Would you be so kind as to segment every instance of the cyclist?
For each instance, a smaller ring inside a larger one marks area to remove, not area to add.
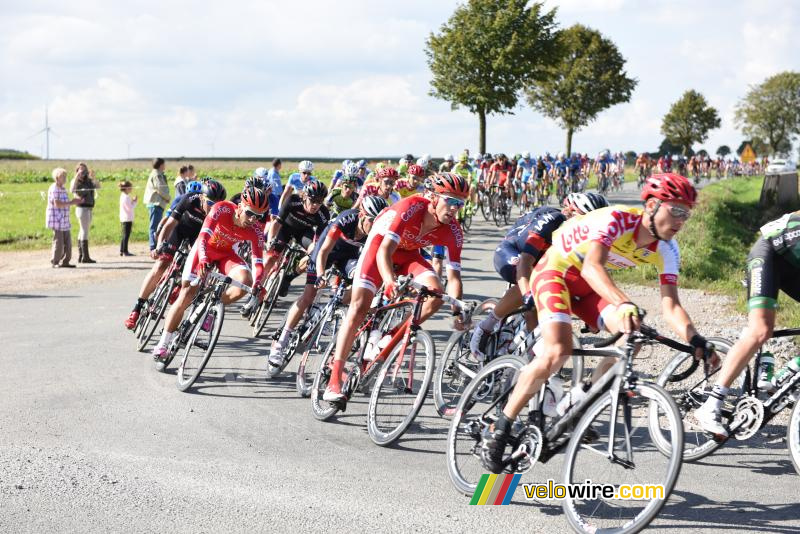
[[[377,170],[375,180],[369,181],[365,183],[360,192],[359,198],[352,208],[358,208],[363,199],[369,196],[379,196],[385,199],[391,205],[400,200],[400,195],[394,192],[395,182],[399,176],[397,170],[392,167],[384,167]]]
[[[595,193],[571,193],[565,198],[564,207],[561,211],[550,207],[540,207],[524,215],[518,219],[495,250],[494,257],[495,269],[502,279],[511,285],[496,306],[474,329],[470,342],[470,350],[479,361],[484,361],[483,344],[485,338],[505,316],[522,306],[534,311],[531,317],[526,317],[528,326],[531,331],[536,325],[534,305],[534,297],[530,284],[530,278],[533,268],[552,243],[552,234],[564,222],[571,217],[584,214],[609,206],[605,197]]]
[[[153,352],[154,358],[162,362],[186,309],[192,302],[199,288],[189,284],[197,278],[202,278],[214,263],[221,272],[245,285],[251,285],[254,290],[258,287],[264,272],[262,256],[264,245],[261,223],[269,213],[268,193],[250,183],[243,191],[239,205],[226,201],[216,202],[205,218],[202,227],[187,259],[182,276],[182,288],[176,301],[167,313],[164,329],[160,339]],[[255,269],[255,280],[248,265],[236,252],[239,243],[250,241]],[[242,298],[246,293],[239,288],[230,286],[222,296],[222,302],[227,305]],[[214,325],[206,324],[207,319],[201,327],[208,331]]]
[[[294,194],[298,194],[303,191],[304,186],[310,181],[316,181],[316,178],[312,174],[314,167],[313,163],[307,160],[303,160],[298,165],[298,172],[292,174],[289,178],[280,198],[279,205],[279,209],[283,207],[284,203]]]
[[[448,172],[452,171],[455,164],[454,156],[451,154],[446,154],[444,157],[444,161],[440,164],[439,169],[439,173]]]
[[[424,192],[423,181],[426,175],[425,170],[420,166],[415,164],[408,166],[407,171],[406,178],[400,178],[395,181],[395,192],[402,198],[406,198],[412,195]]]
[[[464,204],[469,192],[468,183],[461,177],[452,173],[444,173],[431,176],[429,191],[423,196],[409,197],[386,209],[376,220],[368,237],[356,268],[350,307],[338,335],[331,377],[323,396],[325,401],[342,401],[346,398],[341,391],[341,376],[345,361],[353,345],[357,330],[372,305],[373,297],[383,283],[385,296],[393,297],[397,275],[412,274],[417,281],[441,291],[441,283],[433,272],[431,266],[420,254],[420,248],[436,244],[447,245],[450,257],[448,273],[448,295],[461,298],[462,288],[460,272],[461,249],[463,244],[463,234],[456,218],[457,212]],[[441,299],[430,299],[423,304],[421,316],[424,321],[439,309],[442,303]],[[463,330],[461,319],[456,317],[454,327]],[[460,310],[453,310],[455,316]]]
[[[759,229],[761,235],[751,248],[746,262],[747,282],[748,325],[728,352],[713,388],[704,404],[695,411],[695,416],[702,429],[721,437],[727,437],[729,433],[721,421],[720,411],[725,398],[733,381],[740,375],[761,345],[771,338],[776,320],[778,290],[783,290],[790,298],[800,302],[800,232],[796,231],[800,223],[800,212],[792,212],[766,224]],[[757,378],[758,387],[773,391],[775,386],[770,383],[771,377],[762,372]]]
[[[368,196],[364,200],[359,210],[351,209],[343,212],[326,227],[311,253],[307,267],[306,284],[302,295],[290,308],[281,334],[272,345],[269,361],[271,365],[278,367],[282,364],[285,357],[285,345],[306,311],[315,300],[318,290],[323,287],[323,280],[318,278],[328,267],[335,266],[350,279],[362,247],[375,219],[388,205],[384,197]]]
[[[506,156],[502,153],[496,155],[496,161],[491,166],[489,170],[489,176],[487,182],[488,187],[495,185],[499,188],[505,190],[507,195],[510,195],[510,181],[508,180],[510,171],[510,165]]]
[[[517,165],[516,175],[516,179],[520,181],[522,189],[522,195],[521,202],[523,207],[527,208],[528,204],[528,196],[532,182],[531,178],[533,174],[533,170],[536,164],[535,160],[531,158],[530,152],[527,151],[522,153]]]
[[[282,161],[278,158],[272,159],[272,166],[267,172],[264,180],[267,185],[272,189],[269,197],[270,205],[270,213],[274,216],[278,214],[279,210],[280,200],[283,190],[282,179],[280,173],[282,166]],[[255,174],[258,174],[258,168],[257,170]]]
[[[357,181],[358,187],[361,187],[363,184],[367,175],[370,171],[368,167],[368,163],[365,159],[360,159],[357,163],[359,170],[357,177]]]
[[[708,346],[706,340],[698,333],[678,299],[677,280],[679,261],[678,247],[674,237],[689,216],[696,199],[696,191],[685,177],[673,174],[658,174],[649,178],[641,194],[645,209],[623,206],[604,208],[566,222],[553,236],[553,244],[535,267],[531,283],[543,340],[543,353],[522,368],[516,386],[496,423],[493,434],[485,439],[481,453],[484,464],[491,472],[500,473],[504,467],[503,455],[512,424],[520,411],[546,380],[564,364],[572,348],[571,313],[575,313],[592,328],[629,333],[639,328],[639,309],[616,285],[606,270],[632,267],[643,264],[655,265],[660,273],[662,312],[667,323],[696,350],[695,357],[701,357]],[[607,358],[595,369],[595,379],[613,365],[614,358]]]
[[[478,185],[478,174],[469,163],[469,157],[468,152],[464,152],[459,156],[459,160],[452,169],[452,172],[459,175],[466,180],[467,180],[470,185],[470,192],[467,204],[464,209],[469,211],[470,215],[474,215],[477,203]]]
[[[185,184],[185,192],[176,196],[172,201],[170,206],[165,213],[163,218],[159,223],[156,232],[156,236],[158,236],[169,218],[172,212],[180,203],[185,195],[189,194],[194,195],[201,193],[202,189],[203,183],[199,181],[194,180]],[[154,258],[158,256],[155,251],[151,251],[151,256]]]
[[[649,156],[647,152],[642,152],[637,158],[635,162],[635,167],[638,172],[638,183],[639,187],[642,187],[646,178],[648,176],[651,163]]]
[[[352,208],[358,198],[357,188],[359,168],[356,163],[350,163],[338,185],[331,188],[330,192],[325,201],[325,205],[329,207],[333,215],[337,215],[342,212]]]
[[[128,329],[134,329],[142,308],[146,301],[158,285],[159,280],[172,261],[176,251],[184,239],[194,242],[197,238],[203,225],[204,220],[215,202],[223,201],[226,197],[226,190],[220,183],[214,180],[209,180],[201,186],[201,193],[188,193],[180,197],[181,201],[172,209],[166,223],[158,234],[156,247],[151,255],[156,260],[143,282],[135,306],[124,323]],[[195,187],[191,184],[198,183],[194,181],[189,184],[187,189]],[[171,295],[169,299],[174,300],[175,295]]]

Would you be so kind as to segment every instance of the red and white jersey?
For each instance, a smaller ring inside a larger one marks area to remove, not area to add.
[[[264,237],[260,223],[247,227],[238,226],[235,222],[236,205],[228,201],[222,201],[216,203],[206,217],[198,238],[199,244],[198,251],[200,262],[207,263],[214,261],[223,256],[236,254],[234,247],[239,243],[247,241],[251,243],[252,256],[255,267],[255,285],[261,281],[263,274],[263,261]]]
[[[447,225],[440,225],[428,233],[421,235],[421,228],[431,200],[421,196],[411,196],[400,201],[386,209],[377,217],[370,233],[369,240],[378,236],[385,237],[397,243],[399,249],[411,251],[433,245],[446,246],[451,269],[460,271],[461,250],[463,245],[463,231],[455,218]]]

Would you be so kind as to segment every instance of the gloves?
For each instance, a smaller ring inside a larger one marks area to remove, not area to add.
[[[535,308],[535,299],[532,291],[528,291],[523,297],[522,301],[524,309],[531,310]]]

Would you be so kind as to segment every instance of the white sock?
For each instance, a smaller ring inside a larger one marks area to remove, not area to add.
[[[295,330],[293,329],[284,328],[277,342],[280,347],[284,347],[283,346]]]
[[[722,386],[718,384],[713,387],[713,388],[704,404],[707,407],[711,408],[715,411],[720,411],[725,397],[729,392],[730,388]]]
[[[158,344],[161,347],[166,347],[172,340],[175,334],[175,332],[169,332],[163,329],[162,334],[160,340]]]
[[[479,323],[479,327],[485,332],[489,332],[493,331],[496,325],[500,322],[500,318],[498,318],[494,311],[495,310],[490,310],[488,316]]]

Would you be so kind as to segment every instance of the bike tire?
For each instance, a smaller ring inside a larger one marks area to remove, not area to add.
[[[344,317],[344,310],[340,308],[334,311],[333,315],[326,321],[332,323],[330,340],[323,345],[322,341],[318,332],[311,336],[311,342],[304,352],[299,363],[296,379],[296,388],[298,395],[305,398],[311,396],[315,376],[318,370],[320,363],[325,355],[325,351],[330,343],[335,341],[338,332],[338,328]],[[326,325],[325,322],[321,322],[316,329],[324,329]]]
[[[708,392],[704,378],[702,366],[695,366],[693,355],[677,351],[656,379],[656,383],[667,391],[673,398],[678,406],[683,421],[684,437],[684,445],[683,460],[689,462],[697,461],[711,454],[721,446],[712,436],[701,429],[690,414],[706,400]],[[661,453],[667,455],[671,454],[672,446],[667,437],[662,434],[659,422],[655,412],[650,412],[649,426],[653,443]],[[708,338],[709,342],[713,343],[720,354],[726,355],[733,343],[723,338]],[[732,397],[738,399],[741,394],[741,383],[738,379],[732,388]],[[683,369],[695,367],[694,373],[687,373]],[[680,378],[677,382],[671,379],[676,376]]]
[[[266,289],[266,294],[259,309],[259,314],[253,329],[253,337],[259,337],[263,331],[278,299],[278,292],[285,273],[283,270],[277,275],[271,276]]]
[[[453,485],[462,494],[470,496],[474,493],[482,475],[487,472],[480,459],[480,451],[482,440],[490,430],[488,426],[482,426],[480,419],[487,407],[493,400],[498,392],[496,385],[501,385],[515,378],[519,371],[527,362],[513,356],[506,356],[497,359],[486,365],[467,386],[457,406],[450,425],[447,440],[447,454],[448,474]],[[495,412],[502,410],[503,406],[498,405]]]
[[[471,379],[465,369],[477,374],[479,367],[479,363],[471,359],[469,352],[469,331],[460,332],[456,331],[452,333],[446,345],[441,358],[436,368],[434,375],[433,387],[434,407],[440,416],[447,416],[456,406],[464,390]]]
[[[562,508],[572,529],[578,532],[611,532],[628,534],[638,532],[647,526],[658,514],[670,496],[681,470],[683,442],[683,428],[678,408],[671,396],[659,385],[639,380],[631,389],[633,397],[621,390],[617,409],[620,413],[616,422],[615,442],[626,435],[636,449],[636,462],[626,467],[605,458],[609,446],[608,435],[588,438],[587,431],[591,426],[596,435],[598,429],[609,428],[610,422],[602,421],[604,412],[612,406],[612,391],[607,391],[592,403],[577,423],[566,450],[563,471],[563,481],[564,485],[584,483],[588,478],[593,484],[618,483],[604,480],[602,476],[611,474],[612,467],[619,467],[619,474],[642,468],[638,473],[645,473],[648,483],[663,484],[663,496],[642,500],[599,499],[582,501],[567,494],[562,501]],[[658,467],[655,474],[649,467],[648,460],[664,460],[660,452],[641,445],[636,439],[649,435],[646,421],[642,421],[642,417],[647,418],[648,405],[656,404],[668,420],[674,448],[663,469]],[[582,472],[591,463],[603,466],[590,472]],[[635,400],[637,405],[625,416],[626,410]],[[581,468],[581,474],[575,473],[578,462]],[[585,449],[591,449],[579,457],[578,453]],[[639,511],[634,507],[640,503],[643,508]],[[591,447],[592,443],[597,443],[598,449]],[[664,480],[651,480],[655,476]]]
[[[140,337],[136,347],[139,352],[143,352],[147,346],[165,313],[168,305],[168,299],[176,284],[174,278],[170,278],[168,283],[162,287],[160,292],[157,291],[153,301],[153,312],[148,311],[148,316],[143,324]]]
[[[488,196],[484,193],[479,193],[479,199],[480,209],[485,221],[488,222],[491,220],[491,207],[490,202]]]
[[[787,428],[787,448],[788,448],[791,460],[797,473],[800,474],[800,402],[796,401],[793,409],[792,410]]]
[[[421,409],[430,388],[434,373],[436,354],[434,342],[429,333],[419,329],[415,334],[417,344],[413,361],[408,353],[400,354],[400,343],[383,365],[373,386],[367,416],[368,433],[373,442],[380,446],[387,446],[399,439],[409,428]],[[411,406],[395,410],[389,405],[393,404],[392,394],[401,392],[410,395]],[[403,366],[410,370],[413,362],[414,374],[422,371],[422,379],[418,382],[419,386],[414,392],[416,380],[412,380],[412,385],[409,389],[405,368],[400,371],[401,361]],[[424,359],[420,357],[418,349],[421,345],[424,352]],[[424,365],[423,369],[417,369],[419,363]],[[390,411],[395,411],[397,415],[389,415]]]
[[[207,313],[213,313],[215,317],[212,329],[208,334],[207,347],[197,346],[198,338],[203,335],[202,325],[205,314],[201,314],[201,318],[194,326],[190,337],[184,350],[184,355],[179,366],[176,374],[177,378],[177,386],[180,391],[184,392],[188,390],[192,387],[203,371],[215,347],[219,337],[224,319],[224,306],[221,302],[217,302],[211,307]],[[191,365],[187,370],[187,365],[190,361],[189,357],[195,348],[200,351],[196,356],[196,367],[192,369]]]

